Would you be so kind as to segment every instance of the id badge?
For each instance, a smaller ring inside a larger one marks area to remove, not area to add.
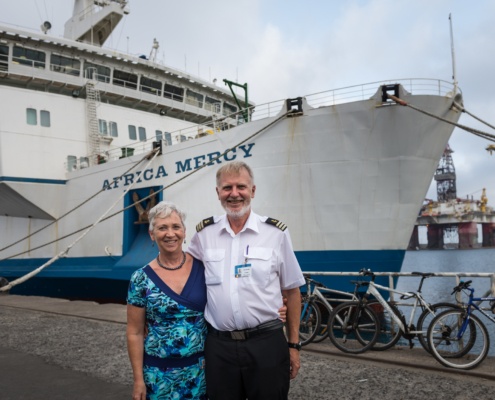
[[[236,265],[234,268],[234,274],[235,278],[239,278],[250,277],[251,275],[251,264],[239,264],[241,265]]]

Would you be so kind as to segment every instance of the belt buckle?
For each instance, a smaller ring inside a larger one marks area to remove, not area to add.
[[[236,340],[246,340],[247,337],[245,331],[231,331],[231,339]]]

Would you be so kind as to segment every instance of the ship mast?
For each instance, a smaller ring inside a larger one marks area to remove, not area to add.
[[[94,45],[101,47],[112,33],[124,15],[129,13],[127,6],[127,0],[75,0],[74,5],[73,16],[65,23],[64,37],[73,40]]]
[[[450,30],[451,44],[452,62],[453,75],[452,77],[453,79],[454,91],[453,90],[454,97],[457,92],[458,84],[456,74],[455,49],[454,51],[454,40],[453,36],[452,19],[451,14],[449,14]]]

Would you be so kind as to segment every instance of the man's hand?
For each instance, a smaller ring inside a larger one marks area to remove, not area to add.
[[[290,380],[294,379],[297,375],[300,368],[300,352],[296,349],[289,348],[290,358]]]
[[[287,309],[287,315],[286,334],[289,343],[299,343],[299,324],[301,312],[301,298],[299,288],[293,288],[295,289],[283,290],[282,293],[286,299]],[[300,355],[298,349],[289,348],[290,358],[290,378],[294,379],[297,375],[300,368]]]

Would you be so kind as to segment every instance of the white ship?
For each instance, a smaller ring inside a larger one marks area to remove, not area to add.
[[[122,17],[129,13],[125,0],[104,1],[76,0],[72,18],[66,23],[64,38],[50,36],[47,23],[39,33],[0,25],[0,253],[0,275],[11,282],[43,265],[41,272],[11,289],[11,293],[37,294],[74,298],[124,299],[130,274],[157,255],[147,233],[144,209],[160,199],[172,200],[187,212],[187,237],[193,236],[196,224],[206,217],[223,213],[214,189],[216,168],[232,160],[245,160],[253,169],[258,190],[253,206],[257,213],[282,220],[289,228],[295,251],[304,271],[357,271],[365,266],[376,271],[399,271],[417,216],[439,160],[454,128],[445,121],[457,122],[461,113],[455,105],[463,102],[457,86],[446,81],[419,79],[395,80],[344,88],[258,106],[228,87],[205,81],[155,62],[153,56],[140,58],[103,48],[103,44]],[[348,278],[331,281],[332,287],[347,283]],[[400,102],[410,103],[428,114],[403,106]],[[153,195],[138,205],[132,203]],[[245,86],[226,81],[233,87]]]

